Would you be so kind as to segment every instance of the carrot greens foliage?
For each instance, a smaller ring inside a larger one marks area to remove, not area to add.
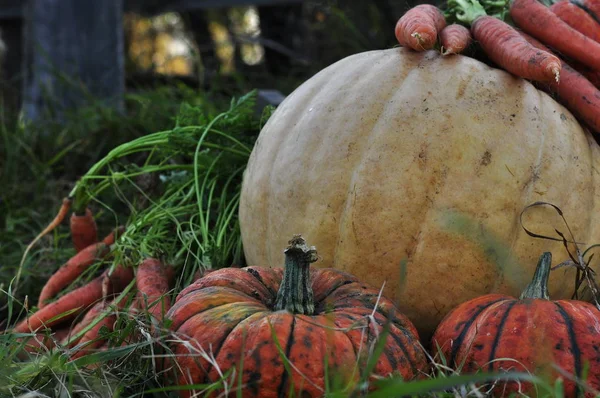
[[[506,0],[448,0],[446,8],[444,10],[444,15],[448,23],[461,23],[469,25],[479,17],[483,15],[487,15],[495,17],[507,22],[510,18],[509,11],[510,2]]]
[[[69,194],[72,202],[70,211],[81,212],[92,206],[102,235],[120,225],[125,225],[124,232],[111,247],[110,255],[88,269],[73,285],[88,283],[102,270],[119,265],[136,266],[144,257],[156,257],[176,268],[175,292],[190,283],[197,272],[243,263],[237,214],[242,175],[255,140],[273,108],[268,107],[261,111],[256,106],[256,91],[251,91],[220,108],[210,103],[183,103],[172,123],[172,128],[136,137],[113,148],[82,173]],[[45,388],[59,374],[62,380],[55,380],[67,390],[90,381],[81,367],[93,363],[104,364],[103,377],[113,383],[112,392],[125,389],[141,390],[152,388],[153,361],[142,361],[144,356],[154,355],[154,337],[121,346],[133,334],[144,327],[138,320],[119,313],[117,326],[107,336],[111,349],[68,362],[70,347],[56,347],[44,355],[30,355],[24,349],[25,343],[32,335],[8,332],[0,335],[0,396],[17,394],[29,391],[44,391],[53,396],[58,393]],[[14,278],[12,283],[0,287],[6,319],[0,319],[0,327],[7,328],[23,317],[23,306],[34,312],[37,297],[30,295],[26,300],[12,289],[16,284]],[[60,226],[48,240],[54,239],[58,248],[68,241]],[[51,273],[63,263],[59,260],[47,268]],[[129,365],[133,358],[146,364],[142,366]],[[96,386],[81,387],[90,391],[97,391]],[[63,293],[74,290],[77,286],[68,286]],[[114,371],[114,377],[106,371]]]
[[[255,109],[255,91],[231,101],[228,110],[212,115],[201,108],[183,104],[172,129],[149,134],[118,146],[89,169],[76,184],[71,193],[75,209],[81,209],[93,202],[101,205],[105,192],[112,191],[129,211],[125,232],[115,246],[115,263],[124,262],[136,264],[145,256],[161,257],[169,264],[186,267],[186,283],[190,282],[195,271],[227,266],[241,261],[241,241],[238,231],[237,212],[242,175],[253,145],[261,126],[261,119]]]

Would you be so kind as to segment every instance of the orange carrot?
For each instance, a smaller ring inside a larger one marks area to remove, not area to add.
[[[102,297],[102,278],[99,277],[87,284],[71,292],[52,303],[44,307],[17,325],[14,329],[15,332],[22,332],[35,331],[43,327],[50,327],[59,322],[59,320],[53,321],[52,319],[71,310],[76,310],[76,311],[60,319],[61,321],[75,316],[86,309],[90,305]]]
[[[106,307],[106,303],[103,299],[95,304],[87,311],[83,317],[69,332],[62,344],[70,348],[74,347],[81,338],[81,336],[77,337],[77,335],[91,323],[95,319],[99,316]]]
[[[600,70],[594,70],[578,62],[569,59],[565,61],[574,69],[584,76],[596,87],[600,89]]]
[[[115,240],[125,228],[121,226],[116,228],[100,242],[90,245],[78,253],[50,277],[41,292],[38,301],[38,307],[42,308],[47,304],[47,300],[52,298],[65,287],[79,277],[84,270],[96,261],[108,254],[110,250],[109,246],[113,244]]]
[[[92,350],[101,346],[107,341],[105,339],[100,338],[100,332],[102,328],[111,332],[114,330],[114,325],[117,320],[116,314],[111,314],[106,316],[84,334],[78,342],[77,345],[81,346],[71,357],[73,360],[78,358],[91,352]]]
[[[139,309],[143,309],[147,312],[160,323],[163,323],[164,315],[171,307],[171,301],[168,294],[170,282],[174,279],[175,275],[173,266],[165,266],[158,259],[152,258],[147,258],[137,267],[136,283],[138,291],[136,299]],[[156,365],[159,370],[163,370],[165,364],[163,360],[158,360]],[[157,331],[155,324],[151,323],[151,333],[156,335]],[[162,348],[157,347],[159,354]]]
[[[104,328],[109,331],[113,331],[115,322],[117,321],[117,314],[113,311],[122,309],[127,301],[127,297],[124,297],[119,303],[115,299],[110,303],[103,303],[103,306],[99,308],[94,316],[90,316],[89,322],[78,330],[79,332],[89,325],[97,318],[105,312],[110,311],[112,312],[108,314],[92,327],[78,340],[77,345],[81,347],[71,356],[71,359],[75,359],[87,354],[103,345],[107,340],[99,338],[101,329]]]
[[[581,8],[585,11],[594,19],[600,24],[600,0],[569,0],[574,4]]]
[[[16,333],[35,331],[43,327],[51,327],[56,324],[65,320],[71,319],[86,310],[97,301],[103,298],[103,287],[105,279],[109,279],[109,294],[118,293],[133,279],[133,273],[130,267],[117,266],[112,274],[108,276],[108,270],[87,284],[71,292],[42,308],[16,325],[14,329]]]
[[[170,307],[170,299],[167,294],[169,290],[169,282],[167,272],[161,261],[154,258],[148,258],[141,262],[137,269],[136,283],[141,304],[153,317],[162,322],[164,313],[168,311]]]
[[[561,66],[560,60],[554,55],[548,52],[537,49],[528,42],[512,27],[499,19],[489,16],[481,16],[474,21],[471,26],[471,31],[475,40],[479,41],[480,45],[489,58],[504,69],[520,77],[540,82],[559,81]]]
[[[73,212],[70,218],[70,227],[72,242],[77,252],[78,252],[91,245],[97,242],[98,238],[97,233],[97,227],[92,212],[89,208],[86,208],[84,215]]]
[[[125,226],[118,226],[101,241],[108,246],[110,246],[123,234],[125,230]]]
[[[416,51],[421,51],[428,50],[434,47],[439,33],[446,25],[445,19],[442,13],[437,7],[427,4],[423,4],[414,7],[406,12],[398,21],[395,28],[395,35],[400,45],[409,47]]]
[[[71,199],[67,198],[64,198],[57,214],[53,220],[43,229],[28,245],[25,250],[18,268],[17,274],[15,278],[15,291],[18,283],[23,265],[28,254],[31,249],[41,238],[54,229],[64,220],[70,209],[71,205]]]
[[[591,70],[586,68],[584,69],[579,69],[575,68],[578,72],[585,76],[595,87],[600,89],[600,70]]]
[[[517,26],[527,33],[563,54],[595,69],[600,69],[600,43],[574,29],[562,20],[547,7],[535,0],[514,0],[510,9],[510,15]]]
[[[589,14],[583,9],[572,3],[567,0],[563,0],[553,4],[549,9],[558,16],[562,20],[570,26],[581,33],[598,42],[600,42],[600,24]]]
[[[38,234],[30,244],[31,247],[40,239],[48,233],[55,229],[65,218],[71,206],[71,199],[67,198],[63,198],[62,204],[57,214],[53,220]]]
[[[472,40],[470,30],[463,26],[458,24],[451,24],[442,29],[440,33],[440,38],[442,55],[458,54],[463,52],[468,47]]]
[[[561,103],[585,123],[594,131],[600,134],[600,91],[592,83],[566,63],[562,62],[562,78],[560,83],[551,82],[549,87],[553,91],[557,93]],[[545,51],[549,50],[543,44],[531,36],[523,34],[523,37],[536,47]],[[549,88],[543,87],[544,90]]]
[[[43,308],[47,305],[47,301],[52,298],[81,275],[82,272],[88,267],[104,256],[109,253],[109,247],[101,241],[86,248],[78,253],[69,260],[50,277],[42,289],[38,302],[38,308]]]

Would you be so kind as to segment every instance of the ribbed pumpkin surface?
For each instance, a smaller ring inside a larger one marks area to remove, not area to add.
[[[553,300],[532,298],[520,299],[497,294],[491,294],[474,299],[456,307],[441,323],[433,336],[433,346],[440,345],[442,353],[449,366],[461,369],[461,373],[504,370],[529,371],[539,377],[549,376],[553,380],[562,376],[564,380],[564,397],[577,397],[582,391],[575,384],[552,367],[556,365],[569,375],[582,378],[585,366],[589,366],[587,383],[596,390],[600,390],[600,311],[590,303],[572,300]],[[526,382],[520,385],[515,382],[500,382],[494,389],[494,396],[505,396],[517,392],[532,393]],[[595,396],[587,393],[586,398]]]
[[[443,57],[434,51],[417,53],[401,48],[355,54],[319,72],[286,98],[262,130],[246,170],[240,204],[240,226],[248,265],[277,266],[281,248],[290,234],[300,233],[320,249],[319,267],[339,268],[378,288],[385,284],[385,293],[415,323],[422,337],[429,338],[438,323],[452,308],[468,300],[488,293],[518,294],[528,282],[539,252],[551,250],[560,261],[566,259],[562,243],[530,238],[521,227],[519,215],[525,206],[537,201],[546,201],[561,206],[578,242],[600,243],[599,190],[600,162],[599,147],[565,108],[524,80],[464,56]],[[554,235],[554,228],[566,229],[552,209],[536,208],[527,213],[524,219],[527,228],[544,235]],[[563,276],[552,279],[550,290],[554,298],[568,298],[572,292],[573,269]]]
[[[323,395],[326,374],[347,381],[355,380],[364,366],[370,347],[386,322],[393,320],[384,350],[375,367],[375,374],[383,376],[396,373],[407,379],[415,378],[421,371],[426,371],[426,358],[418,343],[417,331],[407,318],[398,312],[391,301],[379,295],[379,291],[358,282],[356,278],[340,271],[328,269],[313,269],[309,275],[314,295],[315,315],[296,315],[285,310],[272,311],[284,273],[281,268],[248,267],[243,269],[227,268],[213,272],[198,280],[180,293],[166,317],[172,320],[171,328],[194,348],[180,342],[172,347],[177,361],[175,369],[181,369],[177,384],[204,383],[215,381],[232,368],[242,371],[242,396],[247,397],[271,397],[288,396],[291,387],[297,397],[317,397]],[[287,373],[273,335],[293,367],[291,374]],[[212,364],[201,352],[214,355],[215,360]],[[368,318],[373,312],[374,323]]]

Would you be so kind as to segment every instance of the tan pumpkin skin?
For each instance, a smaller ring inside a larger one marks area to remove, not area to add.
[[[320,249],[318,266],[340,268],[377,287],[385,283],[385,292],[416,325],[423,339],[428,339],[438,323],[450,309],[472,298],[490,293],[519,294],[529,281],[540,252],[551,251],[557,262],[567,259],[561,244],[529,237],[520,226],[519,215],[523,208],[534,201],[549,201],[561,207],[577,239],[589,245],[600,241],[597,205],[600,201],[599,176],[599,147],[567,110],[523,80],[464,56],[442,57],[434,51],[419,53],[399,48],[358,54],[335,63],[304,83],[280,105],[260,134],[245,173],[240,206],[241,231],[248,265],[277,265],[288,236],[298,232]],[[552,235],[554,227],[566,230],[550,208],[534,208],[524,218],[528,229]],[[572,293],[574,274],[572,269],[551,280],[550,293],[555,299],[566,298]]]

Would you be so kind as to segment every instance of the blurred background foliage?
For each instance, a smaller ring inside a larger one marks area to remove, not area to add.
[[[204,86],[217,76],[230,80],[241,79],[248,85],[275,88],[288,93],[301,82],[324,67],[346,56],[357,52],[392,47],[395,43],[393,30],[398,17],[411,6],[405,1],[382,0],[360,1],[338,0],[308,1],[292,5],[254,6],[200,10],[181,13],[170,13],[149,17],[131,13],[126,14],[124,24],[127,53],[127,74],[129,83],[147,82],[149,77],[157,75],[175,77],[188,83]]]
[[[123,23],[125,36],[126,76],[125,113],[116,110],[101,101],[93,101],[60,118],[46,118],[43,122],[25,123],[14,108],[14,82],[0,79],[0,228],[0,291],[6,290],[19,265],[25,246],[54,216],[62,200],[69,192],[75,181],[97,161],[118,145],[149,133],[171,129],[182,105],[187,104],[212,114],[228,108],[231,97],[242,95],[254,89],[275,89],[286,95],[319,70],[349,55],[363,51],[395,47],[394,26],[400,15],[417,3],[391,0],[319,0],[287,5],[221,8],[155,15],[126,14]],[[61,247],[69,233],[65,226],[41,241],[25,263],[25,282],[20,297],[34,292],[56,267],[72,255],[68,243]],[[114,215],[104,211],[98,204],[94,209],[100,225],[115,225]],[[121,202],[115,200],[108,204],[118,213],[129,214]],[[4,303],[0,293],[0,329],[3,325]]]

